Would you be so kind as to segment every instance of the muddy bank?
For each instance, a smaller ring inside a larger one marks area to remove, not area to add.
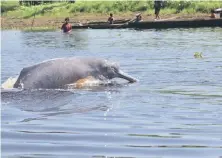
[[[33,17],[28,19],[12,17],[3,17],[5,16],[1,17],[1,29],[23,29],[33,27],[47,27],[59,29],[61,26],[63,22],[65,17],[49,17],[45,16],[41,17]],[[107,21],[108,18],[107,15],[101,14],[78,14],[70,17],[70,22],[73,25],[80,23],[86,23],[100,21]],[[185,15],[174,14],[170,14],[172,15],[163,15],[162,14],[161,19],[168,19],[172,20],[181,19],[194,19],[205,18],[209,16],[208,14]],[[134,18],[136,13],[129,13],[127,14],[115,15],[114,19],[132,19]],[[148,21],[154,21],[154,15],[143,15],[143,20]]]

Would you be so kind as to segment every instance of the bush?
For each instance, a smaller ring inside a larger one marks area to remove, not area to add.
[[[110,12],[114,13],[125,12],[144,12],[148,13],[153,14],[154,6],[154,1],[84,1],[78,0],[74,3],[60,2],[56,1],[52,3],[43,4],[35,6],[19,6],[18,0],[17,2],[10,1],[6,1],[2,2],[1,6],[2,10],[1,11],[4,15],[9,16],[22,17],[29,18],[34,15],[38,16],[47,15],[53,15],[51,16],[60,15],[65,15],[71,13],[76,13],[80,12],[89,13],[102,13],[109,14]],[[220,1],[179,1],[169,0],[164,2],[162,10],[161,8],[161,13],[171,14],[174,13],[194,13],[198,12],[203,13],[210,13],[210,9],[221,8],[222,4]]]
[[[9,1],[5,2],[1,2],[1,13],[6,13],[4,12],[12,11],[19,7],[19,3],[17,2],[12,1]]]

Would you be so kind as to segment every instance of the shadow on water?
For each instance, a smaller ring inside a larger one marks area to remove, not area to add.
[[[42,120],[49,119],[49,117],[62,115],[73,114],[79,114],[86,113],[94,111],[106,111],[110,108],[108,100],[106,99],[106,95],[99,92],[85,91],[78,91],[56,90],[21,90],[19,91],[5,91],[1,92],[2,104],[2,109],[10,111],[15,115],[13,120],[18,120],[18,122],[28,122],[36,120]],[[100,98],[103,98],[103,101],[100,101]],[[3,119],[4,118],[8,116],[3,115]],[[13,118],[9,118],[10,120]],[[23,114],[21,113],[26,112]]]
[[[113,93],[118,93],[120,88],[127,85],[117,84],[113,82],[107,85],[96,86],[92,87],[86,87],[79,89],[67,89],[69,90],[61,89],[49,89],[43,90],[45,89],[35,90],[19,90],[15,89],[11,90],[2,90],[1,95],[3,106],[8,106],[12,105],[24,111],[33,112],[42,112],[40,113],[48,116],[64,114],[79,113],[84,113],[97,110],[102,111],[106,111],[109,107],[109,103],[107,102],[109,99],[111,97],[106,95]]]

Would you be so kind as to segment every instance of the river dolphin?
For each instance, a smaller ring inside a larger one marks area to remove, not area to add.
[[[69,58],[61,58],[49,60],[29,67],[26,67],[22,69],[18,78],[13,87],[13,88],[34,89],[49,89],[64,88],[65,85],[71,84],[76,82],[79,80],[86,78],[90,76],[100,80],[104,80],[116,78],[121,78],[126,80],[132,83],[137,81],[136,79],[126,74],[120,70],[118,64],[104,59],[89,57],[71,57]]]

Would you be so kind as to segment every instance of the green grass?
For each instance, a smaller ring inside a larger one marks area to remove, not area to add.
[[[195,52],[194,55],[195,58],[202,58],[202,53],[200,52]]]
[[[2,1],[1,4],[1,13],[4,13],[9,11],[13,11],[20,7],[18,1]]]
[[[115,13],[130,12],[145,12],[149,14],[153,14],[153,1],[89,1],[77,0],[76,3],[59,2],[55,2],[51,4],[43,4],[36,6],[19,6],[18,1],[14,1],[1,2],[1,8],[2,8],[1,12],[3,16],[22,18],[29,18],[33,16],[58,16],[56,17],[72,16],[76,13],[102,13],[107,14],[111,12]],[[164,6],[161,10],[161,14],[168,14],[183,13],[187,14],[202,13],[210,13],[210,10],[214,8],[218,8],[222,7],[221,1],[176,1],[170,0],[164,2]]]

